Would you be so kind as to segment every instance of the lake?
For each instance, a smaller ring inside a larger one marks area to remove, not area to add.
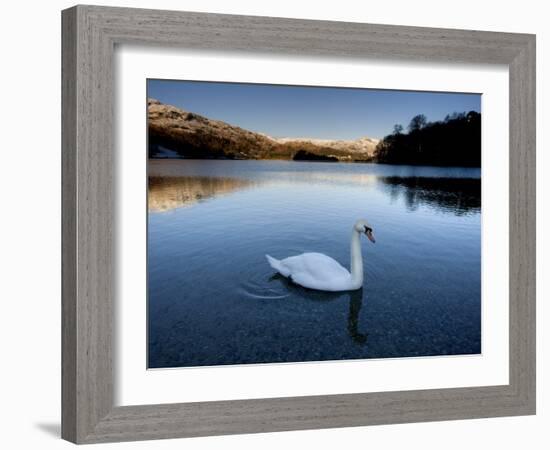
[[[148,227],[148,368],[154,368],[447,355],[479,354],[481,350],[481,169],[398,166],[375,164],[275,161],[183,160],[149,160]],[[279,259],[305,252],[324,252],[349,269],[351,227],[359,217],[367,219],[374,230],[376,245],[362,237],[365,285],[359,291],[335,293],[307,290],[276,274],[266,261],[265,253]]]

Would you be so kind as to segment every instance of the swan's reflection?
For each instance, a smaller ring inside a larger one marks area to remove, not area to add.
[[[359,316],[362,305],[363,297],[363,288],[355,291],[351,291],[347,293],[349,297],[348,331],[349,334],[353,341],[361,345],[367,344],[368,333],[361,333],[359,330]]]
[[[270,282],[276,281],[282,284],[292,294],[304,299],[320,302],[331,301],[344,298],[348,298],[349,302],[349,310],[347,324],[348,333],[352,340],[359,345],[366,345],[368,338],[368,333],[359,331],[359,317],[363,301],[363,288],[354,291],[342,292],[329,292],[313,290],[304,288],[293,283],[285,277],[277,273],[268,278]]]

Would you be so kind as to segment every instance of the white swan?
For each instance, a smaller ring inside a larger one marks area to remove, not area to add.
[[[278,260],[268,255],[266,257],[271,267],[295,283],[307,288],[325,291],[344,291],[357,290],[363,286],[363,265],[360,241],[360,236],[363,232],[371,242],[375,242],[372,228],[366,220],[361,219],[356,222],[352,230],[351,243],[351,273],[331,257],[320,253],[307,253]]]

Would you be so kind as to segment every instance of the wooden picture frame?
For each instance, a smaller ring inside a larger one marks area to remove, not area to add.
[[[88,443],[246,433],[534,414],[535,406],[535,35],[227,15],[89,6],[76,6],[62,12],[62,175],[62,234],[62,438],[77,443]],[[114,221],[113,55],[116,44],[153,44],[157,46],[341,58],[387,58],[399,60],[504,64],[509,67],[510,105],[509,113],[510,173],[509,385],[494,386],[277,398],[115,407],[113,401]]]

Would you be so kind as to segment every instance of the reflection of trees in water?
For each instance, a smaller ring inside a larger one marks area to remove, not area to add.
[[[460,215],[471,213],[479,213],[481,208],[481,180],[474,178],[440,178],[418,177],[379,177],[383,187],[388,191],[393,200],[403,196],[407,206],[411,210],[415,210],[421,205],[426,205],[442,211],[451,212]]]
[[[354,291],[342,292],[330,292],[320,291],[304,288],[292,282],[287,278],[277,273],[270,277],[269,281],[279,281],[293,294],[304,299],[320,302],[332,301],[337,299],[346,298],[349,300],[349,310],[347,322],[347,326],[348,334],[354,342],[360,345],[366,345],[368,336],[367,332],[361,333],[359,330],[359,317],[363,301],[363,288]]]
[[[192,176],[184,177],[149,177],[148,182],[148,209],[152,212],[161,212],[166,211],[183,206],[188,206],[217,195],[230,193],[250,187],[253,183],[253,181],[235,178]]]

